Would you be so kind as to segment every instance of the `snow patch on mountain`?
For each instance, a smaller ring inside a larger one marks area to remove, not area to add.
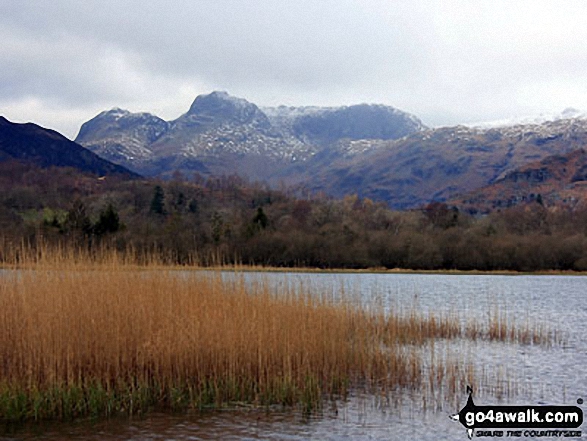
[[[267,161],[267,168],[307,161],[325,148],[342,156],[351,156],[364,153],[380,146],[382,140],[394,140],[426,128],[418,118],[389,106],[362,104],[350,106],[334,107],[303,106],[299,107],[284,106],[260,108],[245,99],[234,97],[223,91],[216,91],[209,94],[196,97],[188,111],[173,121],[166,121],[146,113],[134,113],[117,108],[101,113],[83,125],[77,139],[79,143],[99,154],[130,167],[132,162],[141,161],[145,163],[151,161],[156,169],[161,164],[177,164],[173,157],[191,158],[213,162],[215,167],[224,163],[234,163],[234,158],[252,158],[256,161]]]
[[[501,128],[514,126],[531,125],[539,125],[544,123],[570,119],[587,119],[587,114],[579,109],[568,107],[561,112],[553,113],[544,113],[537,115],[528,116],[528,115],[489,121],[464,124],[469,127],[482,129]]]

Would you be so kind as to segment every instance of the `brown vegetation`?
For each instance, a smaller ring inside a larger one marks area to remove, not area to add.
[[[132,248],[134,255],[161,255],[176,263],[263,265],[276,267],[445,269],[496,271],[587,270],[587,209],[549,208],[535,201],[485,216],[474,217],[440,203],[433,203],[419,211],[393,212],[386,205],[352,195],[339,200],[272,190],[263,185],[247,183],[236,176],[204,179],[196,175],[189,181],[176,179],[168,182],[99,180],[65,169],[40,169],[20,164],[0,163],[0,229],[7,250],[24,242],[34,247],[41,243],[83,247],[91,252],[106,244],[122,252]]]
[[[293,287],[273,292],[261,278],[258,283],[248,284],[236,273],[229,277],[217,271],[178,271],[152,258],[150,264],[140,266],[110,252],[100,255],[68,250],[55,251],[23,249],[14,254],[13,266],[21,269],[0,274],[0,421],[54,418],[67,419],[85,415],[138,414],[151,408],[176,409],[223,405],[234,403],[301,405],[306,411],[319,407],[323,397],[344,395],[350,388],[363,387],[370,391],[386,392],[405,388],[414,389],[436,378],[438,389],[447,381],[453,391],[475,382],[470,368],[463,366],[444,366],[441,360],[431,367],[435,373],[426,381],[419,349],[428,341],[464,336],[458,317],[423,316],[414,311],[407,315],[389,314],[359,306],[346,293],[337,298]],[[508,341],[517,337],[507,329],[494,338]]]

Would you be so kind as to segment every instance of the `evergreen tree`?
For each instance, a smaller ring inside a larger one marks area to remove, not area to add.
[[[183,192],[179,192],[179,193],[177,197],[176,205],[179,207],[183,207],[185,205],[186,201],[186,200],[185,196]]]
[[[195,199],[191,199],[193,200],[190,200],[188,207],[189,212],[193,214],[197,213],[198,211],[198,203]]]
[[[544,206],[543,198],[542,198],[541,194],[538,194],[536,198],[536,201],[539,205]]]
[[[99,236],[109,233],[113,233],[117,232],[120,228],[120,223],[119,216],[112,204],[109,203],[105,210],[101,210],[100,216],[98,220],[94,226],[94,233]]]
[[[162,215],[166,214],[164,206],[164,202],[165,198],[164,192],[161,186],[158,185],[154,187],[154,192],[150,207],[150,213]]]
[[[214,212],[211,221],[211,227],[212,239],[217,245],[220,241],[224,228],[224,222],[221,215],[218,212]]]
[[[267,227],[268,223],[268,219],[262,208],[263,207],[259,207],[256,214],[253,219],[253,224],[261,228],[261,229],[265,229]]]

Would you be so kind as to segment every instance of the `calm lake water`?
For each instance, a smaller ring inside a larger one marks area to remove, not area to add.
[[[474,319],[487,322],[489,315],[500,312],[519,325],[542,326],[555,333],[560,341],[549,346],[476,341],[439,342],[422,350],[433,356],[440,354],[455,360],[472,363],[483,378],[481,390],[477,392],[476,404],[547,404],[576,405],[578,398],[587,399],[587,277],[563,276],[436,275],[426,274],[350,274],[244,273],[247,283],[257,283],[260,279],[278,291],[284,288],[309,289],[328,296],[336,296],[341,292],[354,293],[353,300],[367,307],[408,312],[414,308],[425,313],[456,314],[463,320]],[[308,418],[295,410],[276,408],[259,410],[241,409],[183,415],[151,414],[146,418],[50,425],[18,431],[1,439],[152,440],[256,440],[260,439],[283,440],[405,440],[467,440],[465,429],[448,418],[448,414],[456,412],[466,403],[465,390],[450,401],[428,400],[424,407],[422,396],[411,393],[389,398],[354,395],[347,400],[327,404],[322,413]],[[224,273],[224,278],[236,277],[231,273]]]

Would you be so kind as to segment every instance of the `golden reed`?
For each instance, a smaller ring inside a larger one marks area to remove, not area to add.
[[[247,284],[239,273],[229,277],[219,271],[182,271],[162,265],[156,258],[141,259],[141,266],[127,256],[110,252],[89,254],[68,250],[32,250],[24,247],[4,264],[12,268],[0,274],[0,420],[15,421],[141,413],[153,408],[174,409],[217,407],[232,404],[270,405],[279,404],[300,406],[308,412],[318,407],[326,396],[342,396],[353,386],[380,391],[419,387],[430,378],[424,378],[421,358],[416,349],[431,339],[466,336],[457,319],[412,314],[403,316],[368,310],[350,301],[294,287],[273,292],[266,283]],[[474,381],[470,369],[452,369],[454,378],[449,379],[454,388]],[[436,371],[449,372],[438,365]]]

